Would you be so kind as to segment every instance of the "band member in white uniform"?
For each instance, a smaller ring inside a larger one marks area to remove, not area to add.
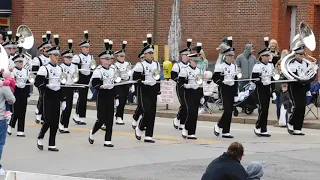
[[[128,41],[123,41],[122,48],[121,50],[114,52],[115,57],[116,59],[116,63],[115,61],[114,65],[119,74],[121,78],[122,82],[130,80],[132,75],[130,72],[131,70],[130,68],[132,63],[125,61],[125,49],[127,42]],[[120,125],[124,125],[125,124],[123,121],[124,108],[127,102],[128,97],[129,89],[131,86],[131,84],[126,84],[124,85],[120,85],[116,87],[117,91],[119,95],[119,105],[116,109],[116,115],[115,113],[116,120],[116,124]]]
[[[144,56],[145,60],[136,64],[133,75],[133,80],[138,80],[138,97],[142,107],[143,111],[143,115],[138,125],[135,129],[135,136],[137,140],[141,140],[141,135],[146,127],[145,139],[144,137],[144,142],[153,143],[155,142],[152,137],[153,137],[156,110],[157,106],[157,100],[160,93],[160,83],[157,82],[152,75],[154,71],[160,72],[160,66],[158,62],[154,61],[154,46],[150,43],[152,43],[152,34],[147,35],[148,41],[148,45],[143,48],[141,52]]]
[[[236,95],[238,88],[238,82],[237,82],[233,80],[237,80],[237,75],[236,77],[237,70],[237,66],[233,63],[235,54],[233,48],[229,46],[223,53],[222,51],[223,59],[222,63],[216,66],[214,70],[213,78],[213,82],[219,85],[219,90],[221,95],[223,107],[224,110],[222,115],[220,119],[216,125],[214,127],[214,133],[217,137],[218,136],[220,135],[220,131],[222,128],[222,138],[233,138],[233,137],[230,133],[230,129],[232,118],[233,106],[234,102],[234,98]]]
[[[23,67],[24,58],[25,58],[23,53],[22,55],[22,47],[19,47],[19,54],[12,58],[15,64],[15,68],[13,70],[14,77],[16,80],[16,85],[14,94],[16,99],[15,105],[14,103],[13,106],[13,116],[9,123],[9,125],[7,130],[9,135],[11,135],[13,127],[14,129],[18,120],[17,136],[20,137],[25,137],[24,131],[25,125],[25,121],[26,111],[28,99],[30,95],[30,85],[25,85],[30,82],[28,82],[28,70],[24,68]]]
[[[274,69],[273,63],[269,63],[270,55],[270,48],[266,48],[257,53],[260,55],[259,62],[253,66],[252,75],[252,79],[258,78],[260,80],[253,80],[253,83],[254,81],[256,85],[256,89],[255,91],[258,102],[259,107],[258,112],[259,113],[258,118],[254,131],[255,134],[260,137],[268,137],[272,136],[268,133],[267,128],[268,115],[270,100],[271,93],[271,89],[274,90],[274,83],[271,84]]]
[[[70,87],[62,87],[61,90],[62,90],[62,94],[66,101],[66,107],[61,113],[60,121],[59,126],[59,132],[62,133],[70,133],[68,129],[70,116],[71,114],[73,103],[73,97],[75,89],[76,88]],[[64,62],[59,66],[62,68],[62,72],[66,73],[67,75],[67,81],[64,85],[72,85],[74,84],[73,77],[77,72],[78,74],[78,67],[74,64],[72,64],[73,53],[72,46],[73,40],[69,39],[71,40],[68,40],[68,47],[69,49],[61,54],[62,58],[63,56]]]
[[[112,62],[111,57],[111,52],[107,50],[99,54],[99,56],[102,66],[98,67],[93,73],[91,80],[91,86],[95,88],[98,92],[97,99],[97,120],[89,134],[89,143],[92,144],[94,143],[94,134],[100,129],[103,124],[105,124],[106,128],[104,143],[104,147],[111,147],[115,146],[111,143],[112,134],[114,114],[114,104],[116,100],[116,106],[120,105],[119,104],[118,95],[114,87],[114,76],[116,69],[111,66]]]
[[[42,36],[43,43],[38,47],[40,54],[38,57],[33,58],[32,63],[32,72],[37,72],[41,66],[43,66],[47,65],[50,61],[50,59],[47,53],[47,49],[48,51],[52,47],[50,39],[51,37],[51,33],[52,32],[48,31],[45,33],[47,34]],[[38,87],[39,95],[38,101],[37,103],[37,107],[35,112],[36,116],[36,119],[35,121],[38,125],[41,121],[41,124],[43,124],[44,118],[42,117],[43,111],[43,92]]]
[[[89,54],[90,48],[90,42],[88,39],[88,31],[84,31],[84,34],[85,40],[78,45],[81,47],[81,53],[73,56],[72,63],[73,63],[78,66],[79,72],[79,79],[78,84],[81,84],[88,85],[92,74],[91,63],[96,60],[94,60],[93,56]],[[73,117],[74,122],[79,125],[86,125],[85,121],[86,115],[87,103],[88,87],[84,88],[80,88],[78,89],[79,95],[76,107],[76,113]]]
[[[35,80],[35,86],[43,91],[43,115],[45,120],[39,133],[37,143],[37,147],[41,150],[43,150],[44,143],[43,140],[45,135],[50,127],[49,143],[48,150],[51,151],[60,151],[56,146],[55,139],[58,128],[60,112],[60,104],[62,101],[61,108],[63,111],[66,106],[66,102],[63,98],[60,83],[61,85],[60,77],[62,73],[62,69],[58,66],[58,62],[60,53],[59,40],[59,36],[55,34],[54,39],[55,43],[55,47],[53,47],[47,51],[50,58],[49,64],[40,67]]]
[[[203,89],[198,85],[196,80],[198,75],[202,74],[201,73],[199,68],[197,68],[197,64],[200,60],[200,53],[202,44],[201,43],[197,43],[197,53],[195,53],[187,55],[189,60],[189,66],[182,68],[179,74],[178,78],[178,85],[179,87],[183,87],[185,92],[184,97],[184,99],[186,103],[186,110],[187,115],[186,117],[185,126],[182,130],[182,136],[183,138],[192,139],[197,139],[196,135],[195,137],[196,131],[197,122],[198,114],[198,109],[200,105],[200,102],[201,98],[204,102],[203,95]]]
[[[304,119],[305,114],[306,98],[306,92],[310,90],[310,83],[316,78],[316,74],[315,76],[308,80],[304,81],[299,80],[295,82],[290,82],[289,85],[289,91],[291,98],[293,102],[293,112],[289,119],[289,121],[287,124],[287,128],[288,132],[292,135],[299,135],[301,136],[306,135],[300,130],[302,130]],[[290,66],[291,72],[295,73],[297,76],[301,77],[305,77],[308,70],[308,65],[309,64],[304,61],[305,55],[304,46],[301,46],[296,49],[294,49],[295,53],[295,59],[294,59],[290,62]]]
[[[140,120],[142,116],[143,110],[142,111],[141,103],[139,103],[139,100],[137,100],[137,107],[133,115],[132,126],[132,127],[134,130],[137,126],[139,118]],[[138,83],[136,83],[133,85],[134,93],[135,91],[136,98],[139,99],[138,97],[139,93],[138,92],[139,88],[138,87]],[[141,62],[144,61],[144,53],[140,53],[138,56],[141,60]],[[148,45],[147,41],[143,41],[143,47],[146,47]]]
[[[184,129],[187,115],[186,103],[184,97],[185,92],[185,88],[183,86],[179,86],[177,83],[176,87],[176,91],[178,99],[180,103],[180,107],[178,113],[176,117],[173,121],[173,125],[175,129],[179,129],[178,128],[181,130]],[[187,48],[182,50],[179,52],[181,55],[181,61],[178,62],[173,65],[171,73],[171,79],[176,82],[178,82],[179,77],[178,77],[181,70],[189,66],[189,61],[188,63],[189,57],[186,55],[189,55],[191,50],[190,48],[192,40],[193,39],[187,39]]]

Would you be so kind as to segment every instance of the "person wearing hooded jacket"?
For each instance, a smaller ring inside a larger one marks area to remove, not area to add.
[[[253,161],[249,163],[246,169],[246,171],[248,175],[248,180],[260,180],[260,179],[263,175],[264,174],[263,169],[263,167],[261,163],[256,161]]]
[[[202,180],[223,180],[227,179],[234,180],[247,180],[248,176],[247,172],[241,164],[240,162],[242,159],[244,151],[244,149],[241,143],[237,142],[232,142],[228,148],[227,152],[225,152],[220,156],[211,162],[208,166],[205,173],[203,175],[201,179]]]

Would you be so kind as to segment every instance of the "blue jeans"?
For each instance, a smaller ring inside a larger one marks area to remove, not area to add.
[[[7,134],[7,130],[8,126],[7,120],[0,120],[0,162],[2,157],[3,147],[4,147]],[[0,168],[2,168],[1,162],[0,164]]]
[[[281,105],[280,101],[281,93],[276,93],[276,97],[277,95],[276,99],[276,103],[277,115],[277,119],[281,118],[280,117],[280,113]]]
[[[93,94],[91,99],[93,100],[97,100],[97,90],[92,87],[90,87],[90,89]]]

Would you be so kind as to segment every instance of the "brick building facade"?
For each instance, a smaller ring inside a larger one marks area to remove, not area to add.
[[[42,34],[49,30],[54,34],[59,34],[62,41],[62,47],[66,48],[68,38],[73,39],[75,43],[79,43],[83,38],[83,30],[89,30],[89,37],[92,42],[92,50],[95,56],[103,50],[103,39],[107,38],[113,40],[115,49],[120,48],[122,40],[128,40],[127,51],[128,58],[132,61],[138,61],[137,55],[142,46],[142,42],[148,32],[154,34],[156,40],[155,44],[159,45],[159,60],[163,59],[164,44],[168,44],[168,38],[174,0],[76,0],[72,1],[62,0],[47,1],[35,0],[13,0],[12,5],[11,29],[15,30],[21,23],[31,27],[38,44],[40,43]],[[217,57],[218,52],[215,49],[218,45],[221,38],[225,36],[233,36],[236,55],[242,52],[246,43],[253,43],[257,51],[264,47],[263,37],[267,36],[278,40],[281,49],[288,48],[290,40],[295,32],[290,33],[291,25],[298,26],[299,21],[305,21],[310,25],[316,36],[317,43],[319,41],[320,27],[320,0],[306,0],[302,1],[294,0],[180,0],[179,15],[180,14],[182,49],[185,45],[186,38],[192,38],[194,43],[198,42],[202,42],[208,61],[214,61]],[[318,46],[313,55],[318,56],[319,52]],[[79,50],[76,46],[75,50]]]

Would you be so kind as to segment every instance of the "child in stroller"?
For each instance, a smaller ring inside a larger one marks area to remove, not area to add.
[[[290,96],[288,90],[288,85],[287,83],[283,83],[281,86],[282,91],[280,97],[280,114],[279,123],[279,127],[286,127],[288,120],[290,112],[291,114],[292,112],[292,102],[290,98]]]
[[[240,107],[245,110],[245,114],[249,115],[253,113],[253,112],[257,107],[257,102],[254,93],[256,86],[254,83],[250,82],[251,83],[246,84],[240,92],[238,92],[238,96],[236,97],[235,98],[234,110],[233,114],[236,118],[237,117],[239,113],[237,109],[237,107]]]

